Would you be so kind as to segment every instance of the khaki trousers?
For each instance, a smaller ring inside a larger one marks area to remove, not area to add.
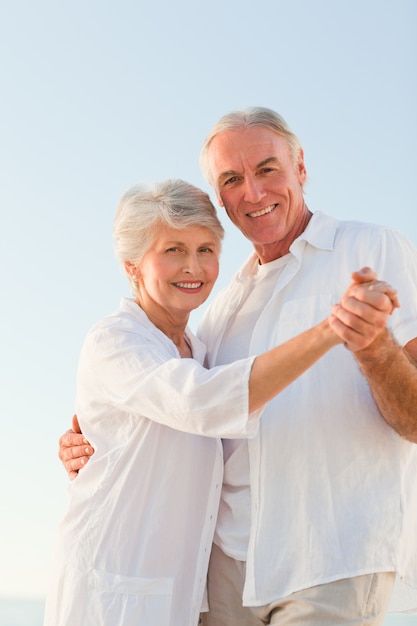
[[[217,546],[213,546],[208,577],[208,588],[210,612],[201,615],[201,625],[206,626],[261,626],[270,624],[280,626],[382,626],[395,583],[395,572],[378,573],[339,580],[297,592],[284,599],[263,607],[243,607],[241,602],[245,572],[245,563],[227,557]]]

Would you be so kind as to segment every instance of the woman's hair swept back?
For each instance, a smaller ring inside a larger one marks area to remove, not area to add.
[[[217,183],[212,178],[208,157],[208,153],[210,145],[215,136],[222,132],[259,126],[264,127],[287,139],[294,162],[297,163],[301,144],[298,138],[292,131],[282,116],[270,109],[263,107],[252,107],[241,110],[231,111],[219,119],[205,139],[203,146],[200,153],[200,167],[204,177],[215,188]]]
[[[127,261],[137,266],[152,244],[158,232],[158,227],[165,226],[180,230],[184,230],[191,227],[204,227],[212,232],[219,246],[219,252],[224,234],[224,230],[217,216],[216,210],[207,193],[196,187],[182,180],[174,179],[154,183],[148,186],[138,184],[129,188],[121,197],[115,214],[113,236],[114,246],[116,255],[122,265]]]

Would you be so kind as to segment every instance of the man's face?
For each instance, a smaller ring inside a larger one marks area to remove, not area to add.
[[[302,186],[306,179],[302,149],[299,154],[298,163],[294,162],[287,139],[262,126],[222,132],[213,139],[210,145],[208,154],[210,167],[219,204],[224,207],[230,219],[253,244],[260,256],[262,262],[267,262],[286,254],[292,242],[304,229],[309,212],[304,202]]]

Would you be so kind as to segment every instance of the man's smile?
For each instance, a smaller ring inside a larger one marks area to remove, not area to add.
[[[251,213],[247,213],[247,216],[254,218],[262,216],[272,212],[278,205],[276,203],[265,208]]]

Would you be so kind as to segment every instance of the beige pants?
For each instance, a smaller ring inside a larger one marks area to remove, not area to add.
[[[284,626],[379,626],[383,624],[392,593],[396,575],[391,572],[366,575],[337,581],[296,592],[287,598],[262,607],[243,607],[241,601],[245,571],[245,563],[227,557],[217,546],[213,546],[208,579],[208,588],[210,612],[202,615],[201,624],[205,626],[261,626],[270,624]]]

